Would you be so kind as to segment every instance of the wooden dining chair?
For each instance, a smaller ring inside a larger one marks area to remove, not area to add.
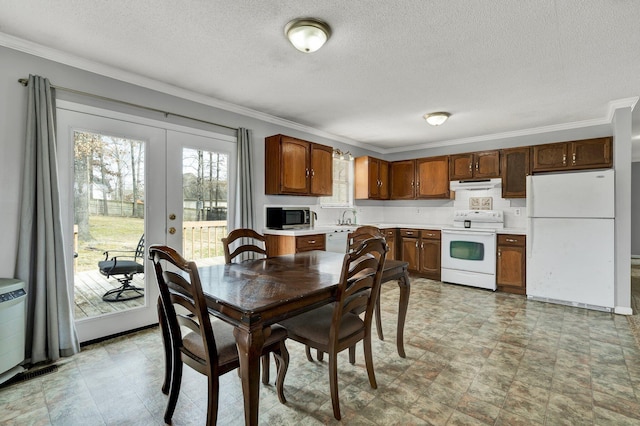
[[[334,416],[337,420],[341,420],[339,401],[337,375],[337,353],[354,346],[358,341],[363,341],[365,362],[371,388],[377,388],[373,364],[371,340],[371,323],[375,302],[380,284],[385,256],[388,249],[385,240],[380,238],[372,238],[362,242],[358,249],[345,255],[341,271],[341,275],[336,295],[336,302],[290,318],[278,323],[287,329],[289,338],[327,354],[329,358],[329,368],[330,390]],[[354,313],[364,307],[364,319]]]
[[[267,257],[267,245],[266,238],[262,235],[251,229],[245,228],[239,228],[230,232],[227,237],[222,238],[226,264],[232,263],[236,258],[244,253],[253,253],[253,258],[260,257]],[[246,255],[244,255],[239,258],[243,260]]]
[[[160,292],[158,308],[159,319],[165,345],[165,380],[162,392],[170,394],[163,420],[170,425],[180,391],[183,363],[208,377],[208,394],[207,425],[215,425],[217,418],[219,383],[220,376],[239,367],[238,353],[232,327],[221,321],[211,321],[208,312],[196,264],[192,261],[187,261],[173,249],[166,246],[154,245],[149,248],[149,256],[153,263],[158,285]],[[280,327],[273,327],[270,335],[263,346],[263,355],[274,352],[277,370],[276,388],[279,399],[282,403],[286,402],[283,391],[284,379],[288,368],[289,356],[285,343],[287,331]],[[166,261],[176,272],[164,269],[161,261]]]
[[[364,225],[359,227],[355,230],[348,234],[347,239],[347,245],[349,251],[354,251],[364,240],[375,237],[384,239],[384,233],[377,227],[368,225]]]

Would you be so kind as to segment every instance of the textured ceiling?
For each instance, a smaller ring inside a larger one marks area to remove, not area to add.
[[[572,123],[607,119],[609,102],[640,95],[640,0],[538,0],[534,1],[430,0],[375,1],[313,0],[273,0],[269,1],[207,0],[173,1],[0,0],[0,32],[25,40],[301,124],[381,149],[394,149]],[[312,54],[299,53],[284,39],[283,28],[292,18],[313,16],[330,23],[334,35],[322,49]],[[442,109],[453,114],[445,125],[433,128],[425,123],[421,115]],[[640,136],[640,108],[634,110],[634,137]]]

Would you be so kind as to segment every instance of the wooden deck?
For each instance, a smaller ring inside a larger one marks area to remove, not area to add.
[[[75,273],[74,315],[76,320],[108,314],[143,306],[146,300],[142,297],[128,301],[106,302],[102,300],[103,294],[112,289],[122,286],[115,278],[107,278],[101,274],[96,267],[96,270]],[[198,265],[202,265],[219,264],[224,263],[224,257],[220,256],[211,258],[197,260]],[[144,274],[136,274],[131,285],[145,289]]]

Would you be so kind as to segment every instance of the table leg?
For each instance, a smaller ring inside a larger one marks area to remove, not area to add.
[[[398,279],[398,283],[400,292],[399,303],[398,321],[397,326],[397,348],[399,356],[403,358],[406,358],[404,347],[404,328],[408,307],[410,291],[410,284],[408,271],[404,267],[403,275]]]
[[[240,371],[244,400],[245,424],[248,426],[258,425],[259,399],[260,365],[260,361],[262,349],[265,339],[265,334],[261,326],[250,330],[236,327],[234,330],[240,363]]]

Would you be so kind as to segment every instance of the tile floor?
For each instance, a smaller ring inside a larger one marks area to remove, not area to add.
[[[392,285],[383,286],[382,299],[385,341],[374,340],[375,362],[378,390],[369,387],[360,346],[355,367],[349,364],[345,352],[339,362],[340,398],[344,424],[397,425],[640,425],[640,351],[631,333],[626,317],[582,309],[528,301],[523,297],[452,285],[421,279],[413,279],[409,316],[406,328],[406,360],[398,357],[394,341],[398,289]],[[163,358],[159,330],[153,329],[85,347],[79,355],[61,361],[57,372],[0,389],[0,425],[162,425],[166,398],[160,390],[163,373]],[[326,362],[308,362],[301,344],[290,342],[291,364],[285,383],[286,405],[279,404],[273,385],[261,386],[260,423],[266,425],[335,424],[332,414]],[[186,367],[183,387],[173,421],[174,425],[204,425],[206,408],[206,380]],[[243,425],[242,393],[237,375],[233,371],[222,378],[218,421],[222,425]]]

